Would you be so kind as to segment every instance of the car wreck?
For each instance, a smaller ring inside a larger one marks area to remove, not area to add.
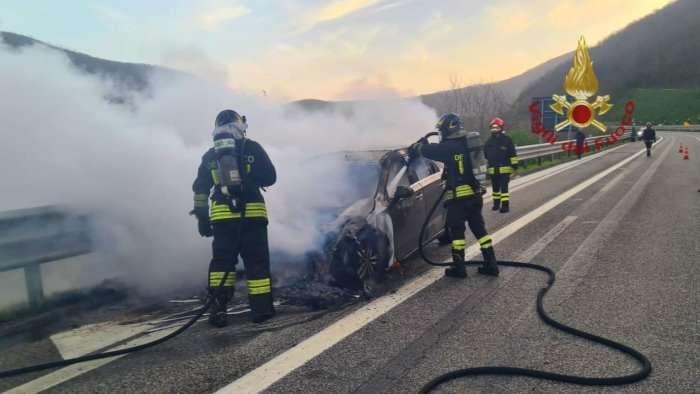
[[[410,160],[405,149],[341,152],[318,157],[312,160],[316,168],[325,168],[329,162],[336,172],[339,165],[348,190],[341,191],[340,205],[325,208],[324,224],[321,229],[324,238],[322,250],[312,263],[311,270],[316,278],[332,285],[352,289],[361,289],[369,293],[395,262],[404,260],[417,251],[420,230],[431,208],[440,197],[443,186],[442,171],[436,162],[423,158]],[[441,205],[429,220],[426,232],[425,243],[438,238],[443,242],[449,242],[448,235],[444,234],[445,210]]]

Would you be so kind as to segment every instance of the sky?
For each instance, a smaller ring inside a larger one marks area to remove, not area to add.
[[[374,99],[409,96],[434,92],[447,88],[452,75],[469,82],[489,82],[510,78],[556,56],[575,50],[578,38],[583,35],[591,47],[619,29],[669,4],[674,0],[290,0],[60,0],[0,0],[0,30],[23,34],[65,48],[112,60],[156,64],[190,72],[240,91],[277,101],[311,98],[331,100]]]

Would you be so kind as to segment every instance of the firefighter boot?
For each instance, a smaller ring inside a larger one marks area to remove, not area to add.
[[[209,288],[209,297],[213,299],[209,315],[209,324],[219,328],[227,326],[227,306],[228,300],[232,298],[233,289],[223,288]]]
[[[478,268],[478,273],[486,275],[497,276],[499,275],[499,270],[495,256],[495,252],[492,246],[486,249],[482,249],[482,253],[484,260],[484,265]]]
[[[501,205],[499,213],[505,213],[509,212],[509,201],[503,201]]]
[[[253,323],[258,324],[262,323],[268,320],[273,317],[274,317],[275,313],[276,313],[274,307],[270,307],[272,308],[267,312],[263,314],[253,316],[252,319]]]
[[[501,205],[501,201],[496,199],[493,200],[493,205],[492,210],[496,211],[500,209]]]
[[[451,267],[445,269],[445,275],[450,277],[465,278],[467,277],[466,266],[464,260],[464,250],[459,250],[453,249],[452,252],[453,259],[453,263]]]

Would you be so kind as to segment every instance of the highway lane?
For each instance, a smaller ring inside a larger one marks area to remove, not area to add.
[[[518,259],[524,256],[554,268],[567,267],[545,304],[552,314],[568,323],[630,344],[649,354],[656,366],[653,377],[639,386],[651,391],[674,384],[680,389],[698,374],[697,321],[698,301],[692,280],[697,281],[697,271],[687,258],[700,252],[692,241],[698,210],[698,161],[692,151],[700,152],[700,144],[690,136],[665,134],[669,139],[655,148],[652,159],[641,156],[577,194],[508,237],[497,241],[497,255],[503,259]],[[503,277],[493,280],[474,275],[464,281],[441,279],[273,384],[269,392],[415,392],[420,384],[451,368],[501,363],[591,374],[632,370],[636,366],[625,357],[549,329],[536,319],[533,308],[535,292],[545,279],[541,274],[504,269]],[[223,387],[336,321],[367,305],[363,304],[322,315],[305,323],[263,332],[240,320],[224,330],[213,330],[201,325],[166,344],[115,361],[49,388],[49,392],[210,392]],[[504,215],[487,211],[487,225],[493,234],[552,199],[642,149],[641,144],[628,144],[603,156],[512,192],[513,212]],[[484,377],[460,381],[445,387],[446,392],[456,390],[499,391],[535,389],[539,391],[582,391],[581,387],[569,387],[521,378]],[[416,259],[404,262],[407,271],[390,279],[392,285],[404,284],[427,273],[427,267]],[[691,146],[691,160],[684,162],[676,152],[680,139]],[[314,313],[308,312],[279,317],[292,323]],[[645,227],[656,229],[651,240],[639,243]],[[665,277],[658,259],[676,262]],[[446,258],[450,251],[445,247],[432,250],[436,256]],[[23,378],[0,386],[4,390],[29,378]],[[674,340],[664,341],[665,332],[675,332]],[[676,372],[672,367],[683,363],[684,369]],[[690,192],[676,193],[685,186]],[[663,151],[673,144],[664,158]],[[671,227],[668,218],[676,218]]]

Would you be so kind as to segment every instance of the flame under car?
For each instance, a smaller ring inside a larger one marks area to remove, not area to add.
[[[342,152],[321,156],[312,160],[316,169],[323,168],[333,172],[344,180],[342,190],[331,191],[338,196],[334,204],[318,214],[323,216],[325,224],[322,228],[324,239],[322,257],[314,262],[313,271],[318,279],[328,281],[333,285],[353,289],[363,289],[368,293],[381,280],[385,272],[397,261],[402,261],[417,251],[420,230],[431,208],[440,197],[443,186],[442,172],[437,163],[421,157],[410,162],[405,149],[355,152]],[[444,231],[445,209],[440,205],[429,221],[426,231],[425,243],[438,238],[441,242],[450,242]]]

